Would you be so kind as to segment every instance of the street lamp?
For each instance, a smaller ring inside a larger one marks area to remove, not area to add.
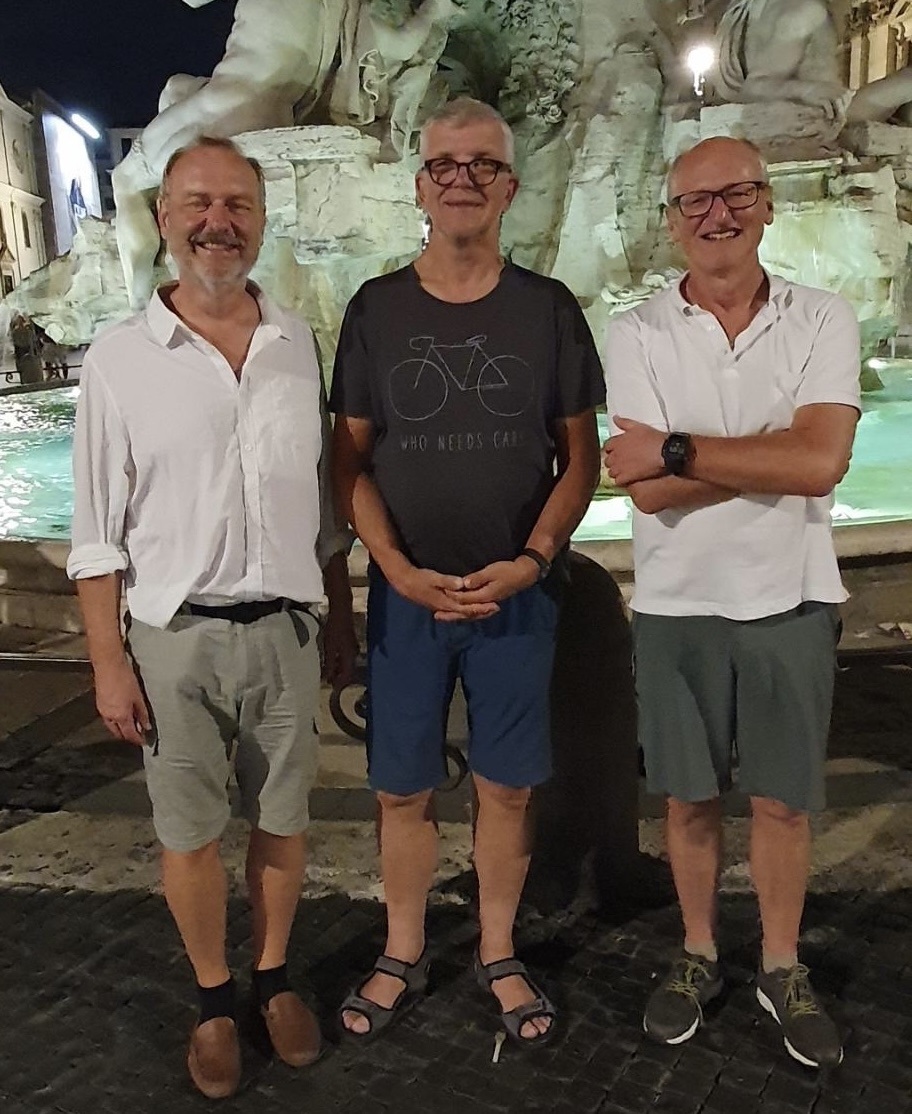
[[[70,114],[70,121],[81,131],[88,137],[93,140],[97,140],[101,138],[101,132],[84,116],[78,112],[74,112]]]
[[[715,63],[716,57],[713,47],[707,44],[701,44],[691,48],[686,57],[686,65],[693,75],[693,87],[696,95],[702,97],[704,92],[706,75],[711,70]]]

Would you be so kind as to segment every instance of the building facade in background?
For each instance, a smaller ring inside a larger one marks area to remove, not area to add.
[[[0,296],[15,288],[27,276],[47,262],[48,254],[42,219],[44,202],[38,180],[36,153],[33,138],[33,115],[12,101],[0,86]]]

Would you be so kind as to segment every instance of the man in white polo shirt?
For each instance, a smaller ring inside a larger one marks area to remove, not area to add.
[[[286,947],[303,879],[309,792],[316,768],[315,716],[319,689],[318,623],[312,606],[327,592],[330,608],[324,641],[325,673],[344,683],[355,646],[345,556],[349,537],[336,526],[326,475],[327,418],[314,335],[302,321],[274,305],[247,279],[261,245],[265,221],[263,172],[228,140],[203,139],[171,156],[158,199],[158,221],[180,278],[156,291],[146,311],[100,335],[85,357],[74,448],[76,495],[68,573],[77,581],[94,672],[98,710],[114,736],[142,747],[155,828],[161,843],[164,892],[198,982],[199,1018],[191,1036],[188,1065],[194,1084],[210,1099],[233,1094],[241,1078],[233,983],[225,956],[227,879],[219,857],[219,840],[230,814],[227,783],[232,761],[251,831],[245,872],[252,906],[253,992],[277,1056],[295,1067],[313,1062],[320,1050],[318,1022],[287,983]],[[126,647],[118,624],[122,582],[126,587],[129,615]]]
[[[617,432],[605,445],[605,465],[634,501],[635,594],[632,601],[640,733],[650,789],[667,796],[667,844],[684,924],[684,949],[648,1002],[643,1025],[653,1038],[674,1045],[690,1038],[703,1020],[703,1006],[723,989],[716,947],[716,894],[722,854],[720,793],[730,785],[733,767],[752,808],[750,863],[762,922],[762,953],[757,978],[757,1000],[779,1021],[788,1053],[809,1067],[839,1063],[843,1052],[836,1028],[819,1003],[797,954],[810,852],[809,812],[824,805],[824,766],[839,623],[836,605],[845,599],[830,533],[831,491],[847,470],[858,414],[859,335],[853,312],[843,298],[768,275],[759,264],[758,246],[774,212],[764,163],[755,147],[738,139],[711,138],[680,156],[669,173],[667,219],[670,233],[690,265],[682,280],[611,323],[605,350],[610,409]]]

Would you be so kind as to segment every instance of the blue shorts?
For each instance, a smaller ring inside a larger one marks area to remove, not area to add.
[[[548,585],[535,585],[500,603],[501,611],[487,619],[468,622],[438,622],[430,611],[399,596],[372,563],[370,567],[367,624],[368,660],[368,695],[367,724],[369,781],[373,789],[404,796],[434,788],[446,779],[444,748],[448,709],[457,679],[461,680],[468,710],[469,735],[468,762],[472,771],[499,785],[528,788],[547,780],[551,772],[550,718],[549,699],[558,612],[557,590]]]

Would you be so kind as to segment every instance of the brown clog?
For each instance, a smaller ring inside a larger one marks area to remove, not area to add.
[[[202,1094],[211,1099],[228,1098],[235,1094],[240,1083],[241,1069],[241,1058],[236,1026],[233,1020],[227,1017],[216,1017],[196,1026],[191,1036],[187,1062],[190,1076],[194,1084]]]
[[[292,990],[276,993],[261,1010],[272,1046],[277,1056],[284,1062],[293,1067],[303,1067],[312,1063],[319,1057],[321,1049],[321,1037],[318,1023],[314,1014]]]

